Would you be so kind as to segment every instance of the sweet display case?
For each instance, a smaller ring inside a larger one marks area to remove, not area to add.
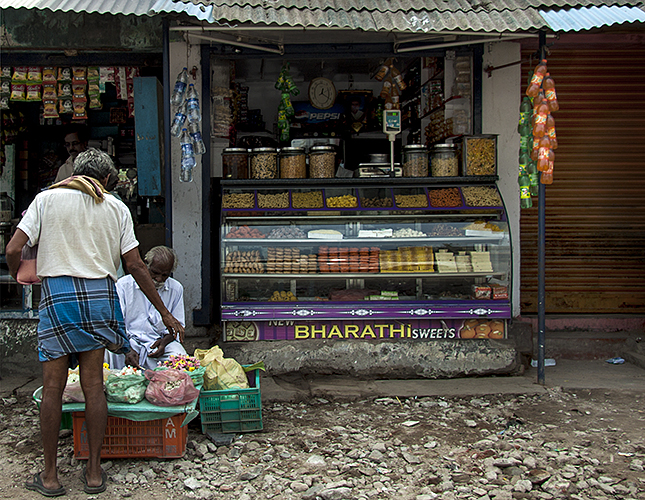
[[[445,181],[441,184],[400,179],[308,180],[304,182],[290,181],[249,185],[240,181],[222,181],[222,211],[220,248],[221,292],[221,314],[226,340],[254,340],[322,338],[504,338],[505,320],[510,318],[511,249],[505,210],[495,183],[481,179],[471,183]]]

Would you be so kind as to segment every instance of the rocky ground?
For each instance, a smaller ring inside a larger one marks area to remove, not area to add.
[[[459,499],[496,500],[570,498],[575,499],[645,499],[645,400],[642,392],[595,390],[568,391],[553,388],[542,394],[508,396],[381,398],[352,401],[311,400],[300,403],[267,403],[263,409],[264,431],[237,435],[231,444],[218,446],[200,431],[199,418],[190,425],[186,453],[183,459],[117,459],[103,463],[109,477],[109,487],[103,498],[169,499],[174,498],[340,500],[395,499],[400,500]],[[37,407],[27,397],[13,396],[0,401],[0,497],[21,500],[39,497],[22,486],[29,476],[42,469]],[[86,498],[79,478],[83,464],[74,458],[72,431],[61,431],[59,458],[62,482],[67,488],[67,498]]]

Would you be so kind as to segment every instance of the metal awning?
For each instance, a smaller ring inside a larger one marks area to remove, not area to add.
[[[179,2],[171,0],[62,0],[0,0],[0,9],[10,8],[15,9],[32,9],[82,13],[91,13],[121,15],[150,16],[165,14],[184,14],[199,21],[212,22],[213,15],[212,13],[213,7],[208,5]]]
[[[567,32],[574,32],[615,25],[630,23],[645,23],[645,11],[640,7],[632,6],[604,5],[602,6],[596,6],[572,8],[571,9],[565,8],[557,10],[539,10],[540,15],[543,17],[550,29],[554,31]]]
[[[628,0],[490,0],[486,2],[475,2],[471,0],[175,0],[211,7],[212,16],[207,22],[221,27],[240,28],[247,25],[275,28],[317,28],[423,34],[450,31],[461,31],[471,33],[506,33],[533,32],[544,29],[556,31],[575,31],[626,23],[643,22],[643,2]]]

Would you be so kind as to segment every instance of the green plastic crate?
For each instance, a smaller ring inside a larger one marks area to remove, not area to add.
[[[260,381],[259,368],[246,373],[250,387],[246,389],[216,390],[201,390],[199,398],[202,433],[239,433],[263,430],[260,388]]]

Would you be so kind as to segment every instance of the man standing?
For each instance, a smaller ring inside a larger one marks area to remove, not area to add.
[[[74,125],[70,125],[65,134],[64,139],[64,145],[68,152],[69,156],[64,164],[59,169],[56,177],[54,183],[57,183],[71,176],[74,168],[74,161],[78,154],[86,150],[88,145],[89,135],[87,127],[83,125],[76,124]]]
[[[6,258],[11,275],[16,278],[23,246],[38,244],[37,273],[42,282],[42,294],[39,307],[38,350],[43,372],[43,387],[40,417],[45,469],[33,477],[25,486],[46,496],[62,496],[67,492],[59,481],[56,461],[63,395],[70,365],[80,364],[80,380],[84,396],[89,449],[89,457],[82,478],[85,493],[94,494],[105,491],[107,477],[100,465],[101,448],[107,422],[107,405],[103,388],[103,361],[105,347],[113,352],[126,353],[130,350],[115,287],[117,268],[121,257],[143,292],[159,312],[169,332],[182,336],[185,328],[165,307],[139,254],[131,216],[127,207],[104,189],[116,171],[107,153],[91,148],[77,155],[74,171],[75,176],[38,194],[28,208],[15,233],[6,248]]]
[[[168,360],[169,356],[187,354],[182,344],[183,340],[168,332],[158,312],[146,297],[132,275],[126,275],[118,280],[116,287],[125,322],[126,331],[132,350],[124,356],[119,354],[107,353],[111,369],[120,369],[127,365],[153,370],[161,362]],[[144,258],[149,274],[165,306],[179,322],[185,325],[185,315],[182,284],[169,276],[176,268],[178,263],[176,253],[170,247],[158,246],[151,249]]]

